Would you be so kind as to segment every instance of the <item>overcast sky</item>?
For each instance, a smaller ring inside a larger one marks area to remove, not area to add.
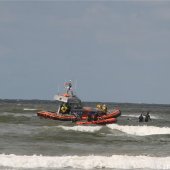
[[[170,5],[170,1],[159,2],[135,1],[112,1],[108,2],[72,1],[43,1],[45,2],[12,1],[6,2],[0,1],[0,98],[5,99],[48,99],[53,100],[53,96],[59,91],[63,91],[63,85],[65,81],[72,80],[76,85],[76,93],[83,101],[87,101],[149,103],[157,103],[170,104]]]

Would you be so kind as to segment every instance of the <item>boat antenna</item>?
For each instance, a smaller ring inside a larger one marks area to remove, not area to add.
[[[60,88],[58,84],[57,86],[57,91],[58,95],[60,91]]]
[[[77,80],[75,80],[75,86],[74,84],[75,91],[76,93],[77,89]]]

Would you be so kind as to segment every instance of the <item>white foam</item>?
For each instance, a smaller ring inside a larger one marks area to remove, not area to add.
[[[126,126],[128,125],[124,126],[115,124],[110,124],[106,126],[112,129],[115,129],[126,133],[128,134],[140,136],[152,135],[161,134],[170,134],[170,128],[168,127],[164,127],[148,126],[147,125],[141,126]]]
[[[23,108],[24,111],[34,111],[38,109],[32,108]]]
[[[30,114],[19,113],[5,112],[1,113],[0,115],[5,116],[9,116],[20,117],[24,116],[22,117],[32,117],[37,115],[33,114],[28,113]]]
[[[75,168],[84,169],[103,168],[107,168],[128,169],[153,169],[166,170],[170,169],[170,157],[160,157],[138,156],[117,155],[107,156],[92,156],[94,155],[86,156],[39,156],[35,155],[31,156],[18,156],[13,154],[9,155],[1,154],[0,157],[0,166],[14,168],[53,168],[57,169],[64,168],[70,168],[68,167]]]
[[[93,132],[91,133],[99,131],[102,127],[103,126],[75,126],[71,127],[67,126],[57,126],[65,130],[79,131],[82,132]]]

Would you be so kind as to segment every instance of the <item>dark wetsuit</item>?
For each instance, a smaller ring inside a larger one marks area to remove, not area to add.
[[[143,116],[142,113],[139,117],[139,122],[143,122]]]
[[[151,120],[150,115],[148,114],[146,114],[145,118],[145,122],[149,122],[147,121]]]

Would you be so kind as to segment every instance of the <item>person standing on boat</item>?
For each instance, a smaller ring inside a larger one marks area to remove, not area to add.
[[[69,114],[70,112],[70,107],[67,103],[63,103],[60,107],[62,108],[60,109],[62,114]]]
[[[72,94],[71,90],[72,86],[72,81],[70,79],[70,81],[65,83],[65,87],[67,88],[67,95],[70,91]]]
[[[73,111],[75,112],[70,113],[76,117],[76,121],[83,119],[82,118],[82,112],[78,111]]]
[[[101,104],[97,104],[96,107],[97,111],[101,112],[102,110],[102,105]]]
[[[107,108],[106,104],[103,104],[102,107],[103,114],[107,114]]]

